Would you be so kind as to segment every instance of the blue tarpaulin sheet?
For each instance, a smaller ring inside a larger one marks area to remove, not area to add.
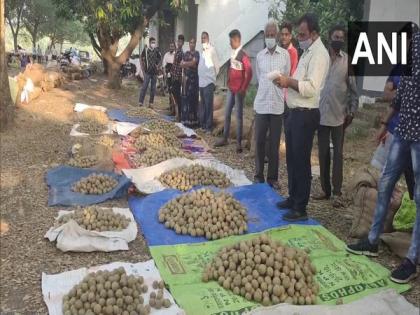
[[[140,124],[147,121],[149,119],[142,117],[130,117],[125,114],[126,110],[116,109],[108,109],[107,111],[108,117],[112,120],[123,122],[128,122],[136,124]]]
[[[67,166],[59,166],[59,167],[49,170],[46,176],[47,185],[49,186],[49,196],[48,205],[51,206],[57,205],[70,206],[83,206],[100,203],[110,199],[118,198],[125,195],[131,183],[129,179],[123,175],[118,175],[114,173],[106,172],[98,172],[97,170],[76,168]],[[71,186],[80,179],[93,173],[99,173],[108,175],[118,180],[118,185],[110,192],[100,195],[91,195],[78,193],[71,190]]]
[[[148,121],[149,119],[150,118],[140,117],[130,117],[126,115],[126,110],[118,109],[108,109],[107,111],[108,117],[112,120],[123,122],[128,122],[136,124],[140,124]],[[169,116],[165,115],[160,115],[162,119],[164,119],[169,121],[173,121],[174,117]]]
[[[142,198],[134,197],[129,197],[129,206],[141,228],[149,246],[166,245],[170,245],[186,243],[195,243],[207,241],[205,237],[194,237],[187,235],[177,235],[174,230],[165,228],[163,224],[158,222],[158,211],[163,205],[182,193],[178,190],[168,189]],[[267,184],[255,184],[246,186],[232,187],[225,190],[229,192],[248,209],[248,233],[260,232],[271,228],[291,224],[281,219],[286,210],[280,210],[276,207],[276,203],[284,199],[280,196]],[[316,221],[311,219],[307,221],[297,222],[294,224],[315,225],[320,224]]]

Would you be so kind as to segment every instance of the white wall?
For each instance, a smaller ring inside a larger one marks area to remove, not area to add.
[[[370,6],[369,15],[367,19],[369,21],[412,21],[418,24],[419,20],[420,0],[370,0]],[[363,81],[363,90],[382,92],[386,81],[386,77],[365,77]]]
[[[195,2],[200,4],[198,6],[197,31],[197,36],[200,37],[203,30],[209,33],[211,43],[215,45],[219,58],[222,63],[226,62],[230,57],[231,49],[229,45],[229,39],[228,35],[231,30],[236,29],[240,29],[242,36],[242,41],[244,44],[248,42],[262,30],[268,18],[268,14],[271,0],[201,0]]]

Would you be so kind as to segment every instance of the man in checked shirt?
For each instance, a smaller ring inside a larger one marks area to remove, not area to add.
[[[255,160],[256,168],[255,181],[261,183],[265,182],[264,173],[264,161],[266,150],[265,148],[267,133],[269,134],[268,140],[269,144],[268,157],[268,162],[267,183],[271,186],[277,188],[279,161],[279,146],[282,127],[282,121],[284,110],[284,90],[280,87],[276,86],[273,81],[269,79],[269,74],[274,71],[278,71],[279,73],[289,75],[291,66],[288,51],[277,45],[276,40],[279,30],[277,23],[270,19],[265,27],[265,40],[266,48],[259,52],[256,59],[256,67],[257,79],[259,84],[257,94],[254,102],[255,118],[255,127],[256,149]]]

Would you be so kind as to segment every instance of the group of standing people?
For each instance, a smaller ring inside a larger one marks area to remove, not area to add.
[[[279,209],[287,210],[282,219],[292,222],[307,220],[307,208],[310,197],[312,176],[311,167],[311,155],[314,136],[317,132],[321,182],[322,192],[312,196],[314,200],[331,199],[335,206],[340,199],[343,179],[343,147],[345,130],[351,123],[358,106],[358,96],[355,78],[348,67],[348,56],[343,50],[347,30],[339,24],[330,29],[327,48],[321,40],[318,19],[314,14],[304,14],[297,23],[296,38],[301,53],[300,57],[292,42],[292,24],[284,23],[279,27],[273,19],[267,23],[264,31],[265,48],[258,53],[255,66],[258,88],[254,102],[255,122],[255,172],[254,181],[260,183],[266,182],[273,187],[278,186],[279,152],[280,137],[284,126],[289,197],[276,204]],[[420,86],[420,33],[415,33],[410,48],[413,74],[409,76],[402,76],[397,90],[393,92],[391,109],[382,123],[380,139],[392,123],[395,130],[388,158],[378,188],[379,193],[372,228],[368,238],[347,246],[350,253],[376,256],[378,252],[378,243],[394,186],[402,173],[410,168],[416,183],[420,183],[420,106],[418,97]],[[208,132],[212,128],[213,96],[219,65],[214,47],[210,45],[208,33],[203,32],[201,37],[203,48],[200,53],[195,50],[196,42],[193,37],[189,43],[189,50],[183,53],[184,37],[179,34],[176,49],[173,44],[169,55],[165,57],[165,67],[173,61],[167,72],[169,77],[173,102],[182,122],[190,126],[199,125]],[[242,47],[240,30],[232,30],[229,35],[232,52],[228,64],[228,89],[225,110],[224,136],[215,143],[216,148],[228,144],[232,110],[236,105],[237,125],[237,152],[241,152],[244,99],[253,74],[250,59]],[[404,284],[415,276],[420,249],[420,185],[411,190],[417,205],[417,214],[413,232],[413,239],[406,259],[391,273],[391,280]],[[332,179],[331,170],[330,142],[333,146]],[[144,102],[145,84],[140,97],[140,105]],[[266,178],[264,174],[264,164],[268,159],[268,168]],[[396,113],[400,113],[398,121],[394,122]],[[160,61],[155,60],[155,66],[159,65]],[[201,106],[199,106],[199,93],[201,97]]]
[[[192,127],[200,127],[207,131],[211,131],[213,119],[213,101],[216,79],[220,67],[216,51],[209,41],[209,33],[203,32],[201,37],[202,51],[198,52],[196,49],[196,39],[192,37],[189,41],[189,49],[185,51],[183,50],[185,38],[182,34],[178,36],[176,44],[173,41],[169,46],[169,50],[162,59],[162,55],[157,47],[155,38],[151,37],[149,40],[149,45],[143,51],[141,55],[141,64],[144,71],[144,82],[141,89],[139,100],[139,105],[143,106],[147,90],[150,83],[150,88],[149,107],[153,107],[157,78],[161,69],[165,77],[170,97],[170,105],[171,113],[177,116],[178,120],[187,126]],[[199,99],[201,95],[201,102],[199,105]]]

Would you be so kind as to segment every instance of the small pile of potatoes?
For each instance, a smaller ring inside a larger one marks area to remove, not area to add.
[[[72,186],[72,191],[84,194],[95,194],[97,195],[106,193],[113,190],[118,184],[117,180],[110,176],[105,174],[93,173],[88,176],[81,179]]]
[[[80,119],[83,120],[92,120],[104,125],[108,123],[109,121],[109,119],[106,113],[102,111],[89,108],[87,109],[86,109],[80,113]]]
[[[209,189],[200,189],[198,190],[183,194],[173,199],[164,205],[159,211],[158,219],[160,223],[164,223],[166,228],[174,229],[177,234],[188,234],[192,236],[203,236],[210,240],[213,240],[233,235],[244,234],[247,230],[247,209],[240,204],[232,195],[224,192],[215,192]]]
[[[102,135],[97,141],[96,143],[100,145],[102,145],[106,147],[112,148],[114,146],[115,142],[115,141],[111,136],[107,135]]]
[[[151,132],[153,133],[140,134],[135,141],[134,145],[136,149],[142,151],[152,147],[160,148],[169,146],[178,148],[182,146],[182,142],[174,135],[165,135],[155,132]]]
[[[142,127],[149,129],[149,130],[165,134],[174,135],[176,136],[184,134],[182,130],[176,125],[172,122],[167,121],[162,119],[154,119],[142,124]]]
[[[271,239],[267,235],[263,234],[258,237],[229,246],[223,248],[210,263],[203,272],[202,281],[207,282],[214,279],[227,290],[231,290],[235,294],[240,295],[248,300],[258,302],[265,306],[281,303],[308,305],[316,303],[316,297],[319,292],[319,286],[315,281],[316,269],[305,251],[289,247]]]
[[[192,157],[180,149],[172,147],[164,147],[160,148],[156,147],[152,147],[140,154],[137,154],[132,157],[132,161],[135,167],[143,167],[152,166],[164,161],[174,158],[178,157],[185,158],[190,158]]]
[[[120,267],[112,271],[99,271],[89,274],[78,284],[71,289],[68,294],[63,297],[63,314],[66,315],[82,314],[87,315],[101,314],[142,315],[146,315],[151,313],[151,307],[150,303],[145,305],[143,294],[147,293],[149,289],[148,285],[144,283],[144,278],[141,276],[127,275],[124,268]],[[163,289],[160,307],[171,307],[171,302],[167,299],[163,299]],[[156,308],[157,299],[154,299],[154,308]],[[160,295],[161,290],[157,293]]]
[[[101,208],[94,206],[82,208],[77,209],[72,213],[64,215],[58,218],[57,225],[60,226],[66,223],[71,220],[76,221],[79,226],[87,230],[98,231],[121,231],[127,228],[130,222],[128,218],[123,215],[113,212],[112,209],[107,209]]]
[[[69,160],[68,165],[74,167],[84,168],[88,168],[93,166],[97,164],[98,162],[97,158],[93,155],[85,156],[81,156],[77,155],[75,156]]]
[[[107,126],[95,120],[91,119],[83,119],[85,120],[81,120],[77,129],[78,132],[95,135],[103,133],[107,128]]]
[[[152,285],[153,289],[158,290],[156,291],[152,291],[149,296],[149,305],[155,309],[168,308],[172,305],[169,299],[164,299],[163,297],[164,293],[163,288],[164,290],[164,283],[163,281],[157,282],[159,281],[154,281]]]
[[[129,117],[134,117],[151,118],[155,118],[157,117],[157,113],[153,110],[149,108],[139,106],[137,107],[133,107],[129,108],[126,112],[126,115]]]
[[[174,188],[183,191],[189,190],[195,186],[202,185],[208,186],[211,185],[215,186],[219,188],[225,188],[230,186],[231,184],[230,180],[227,178],[226,174],[209,167],[205,167],[198,164],[188,166],[183,166],[166,172],[161,175],[158,179],[163,185],[170,188]]]

